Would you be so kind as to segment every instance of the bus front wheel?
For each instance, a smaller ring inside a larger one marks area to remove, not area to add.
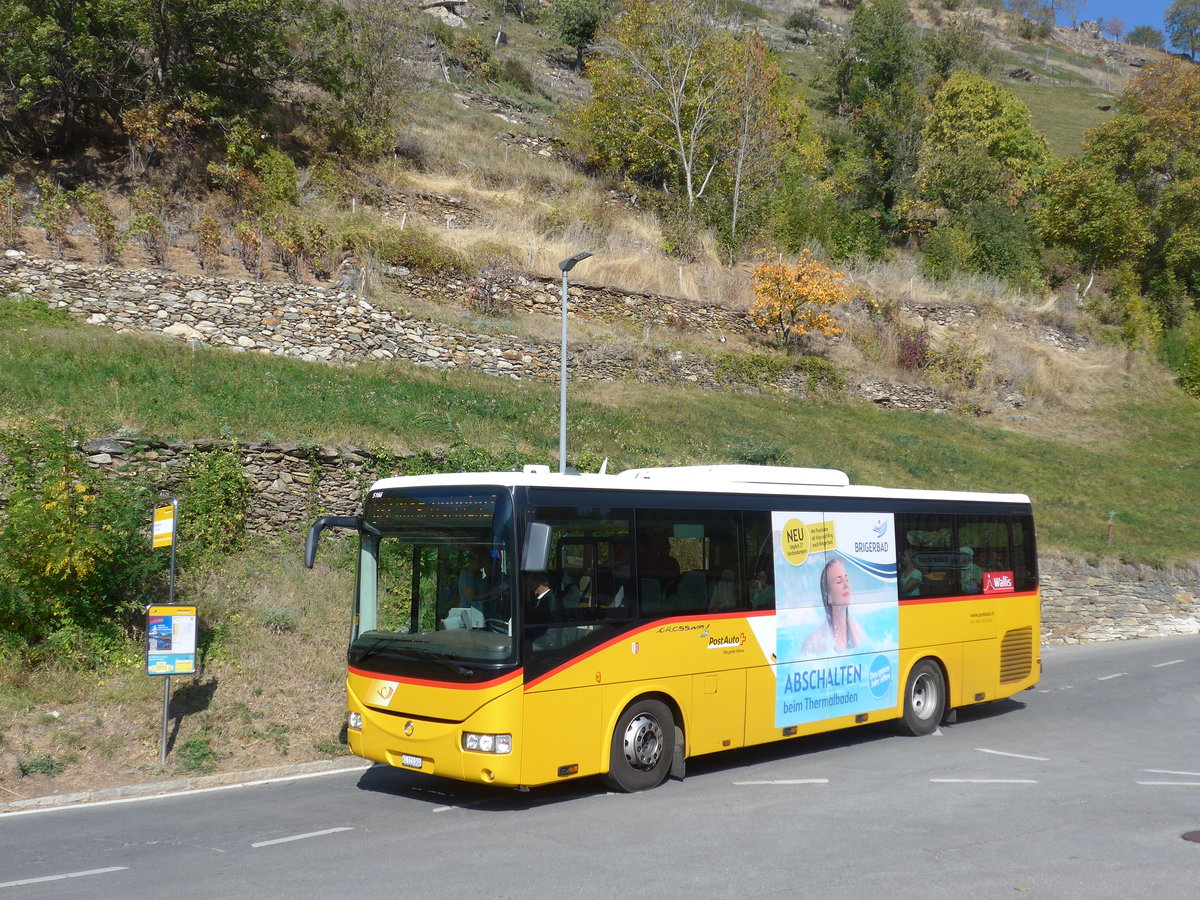
[[[930,734],[934,731],[942,719],[946,706],[946,683],[940,667],[932,659],[923,659],[913,666],[908,678],[904,696],[904,712],[900,724],[902,731],[915,736]]]
[[[619,719],[613,734],[610,752],[609,770],[604,780],[611,789],[626,792],[640,791],[658,786],[666,777],[670,769],[674,753],[675,725],[671,711],[662,701],[645,697],[628,706]]]

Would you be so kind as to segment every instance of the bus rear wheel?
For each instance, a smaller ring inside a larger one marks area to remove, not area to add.
[[[904,696],[904,712],[900,724],[902,732],[915,736],[930,734],[935,730],[942,719],[946,706],[946,683],[940,667],[931,659],[923,659],[913,666],[908,678]]]
[[[612,789],[624,792],[634,792],[656,787],[665,779],[670,769],[674,753],[675,727],[672,712],[662,701],[650,698],[644,698],[631,704],[621,715],[614,730],[610,751],[609,771],[604,778],[606,784]]]

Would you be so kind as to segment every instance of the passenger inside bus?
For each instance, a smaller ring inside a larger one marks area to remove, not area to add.
[[[963,567],[960,574],[962,592],[967,593],[979,593],[982,588],[982,568],[975,564],[973,558],[973,549],[969,546],[963,545],[958,549],[963,558]]]
[[[555,621],[560,617],[556,597],[548,583],[548,579],[542,574],[533,579],[531,593],[526,615],[526,622],[532,624],[543,624]]]
[[[924,577],[923,573],[914,561],[914,554],[912,549],[906,549],[902,555],[901,572],[899,586],[900,597],[915,597],[920,596]]]
[[[632,583],[629,546],[623,542],[616,542],[610,545],[613,568],[614,593],[612,599],[606,604],[609,609],[620,609],[626,607],[632,598]]]

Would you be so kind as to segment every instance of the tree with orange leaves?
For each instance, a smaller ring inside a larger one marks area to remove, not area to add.
[[[762,263],[751,278],[756,298],[750,309],[751,318],[761,330],[776,337],[780,344],[789,349],[800,347],[814,330],[831,336],[841,332],[832,313],[833,306],[851,301],[854,297],[845,282],[845,273],[833,270],[805,248],[794,265],[781,259]]]

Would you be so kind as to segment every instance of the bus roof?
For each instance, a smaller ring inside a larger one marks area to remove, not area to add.
[[[1029,505],[1029,497],[1023,494],[933,490],[898,489],[864,485],[852,485],[847,475],[839,470],[745,465],[714,465],[631,469],[615,475],[599,474],[554,473],[546,466],[526,466],[524,471],[464,473],[390,477],[374,482],[369,491],[405,488],[490,486],[575,488],[594,490],[648,490],[679,493],[733,495],[865,498],[1007,503]]]

